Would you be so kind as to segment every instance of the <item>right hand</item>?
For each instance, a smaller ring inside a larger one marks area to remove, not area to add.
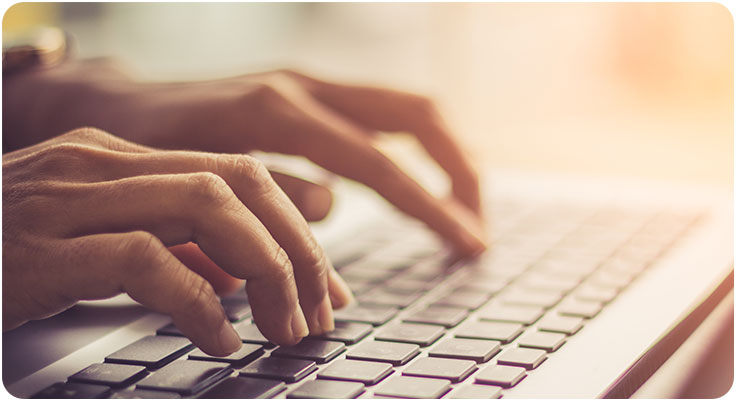
[[[344,306],[353,299],[348,288],[335,271],[299,211],[274,181],[260,162],[250,156],[181,151],[162,151],[128,142],[99,130],[84,128],[3,156],[3,330],[13,329],[29,320],[44,318],[63,311],[81,300],[108,298],[123,292],[150,308],[171,315],[175,324],[205,353],[224,356],[240,348],[241,343],[223,311],[211,284],[175,258],[167,247],[194,241],[214,263],[232,276],[245,280],[254,320],[265,337],[277,344],[294,344],[309,333],[317,334],[334,328],[331,308]]]

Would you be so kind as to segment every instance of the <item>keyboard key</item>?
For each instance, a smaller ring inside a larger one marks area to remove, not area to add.
[[[31,398],[35,398],[48,399],[52,398],[57,399],[80,399],[103,398],[107,397],[110,393],[111,389],[106,386],[82,383],[64,383],[58,382],[48,387],[33,395]]]
[[[468,293],[466,294],[454,293],[443,297],[433,303],[432,305],[459,307],[467,309],[474,310],[478,308],[487,302],[489,298],[486,294]]]
[[[463,387],[456,388],[445,397],[451,399],[497,399],[501,397],[501,388],[499,387],[487,385],[467,385]]]
[[[355,398],[365,391],[363,383],[325,380],[313,380],[304,383],[287,395],[287,398],[331,399],[350,399]]]
[[[334,330],[330,332],[327,332],[317,337],[318,338],[335,341],[339,341],[349,345],[358,342],[372,332],[373,326],[369,324],[341,321],[336,321]]]
[[[456,287],[453,291],[453,293],[462,293],[460,294],[471,293],[482,294],[490,296],[502,290],[506,286],[507,282],[504,280],[498,280],[494,281],[478,281],[471,284],[466,284]]]
[[[303,339],[298,344],[291,346],[283,346],[278,348],[272,352],[272,356],[283,357],[290,357],[300,359],[305,359],[312,360],[320,364],[328,362],[336,357],[346,349],[345,345],[341,342],[311,339]]]
[[[449,391],[450,387],[450,381],[446,380],[425,378],[406,376],[396,376],[384,382],[375,389],[374,394],[381,396],[403,398],[426,399],[437,399]]]
[[[398,309],[392,307],[370,306],[352,306],[341,310],[334,311],[334,317],[336,321],[349,321],[367,323],[377,326],[382,325],[392,318],[398,313]]]
[[[239,299],[223,298],[221,301],[222,306],[228,319],[232,322],[237,322],[251,317],[251,308],[246,299]]]
[[[409,322],[439,325],[449,328],[454,327],[467,317],[468,313],[467,310],[458,308],[435,306],[431,306],[415,312],[402,321]]]
[[[293,359],[273,357],[269,357],[271,356],[257,360],[238,371],[241,376],[280,380],[288,383],[292,383],[302,379],[317,369],[315,362],[301,359]]]
[[[611,288],[619,291],[630,283],[635,277],[635,275],[622,273],[616,274],[606,271],[598,271],[591,276],[587,281],[587,283],[599,286]]]
[[[378,332],[375,336],[376,340],[411,343],[421,346],[426,346],[433,343],[444,334],[444,329],[438,326],[409,323],[401,323],[385,327]]]
[[[523,368],[513,366],[491,365],[480,370],[475,377],[475,383],[488,384],[505,388],[509,388],[514,386],[520,382],[527,374]]]
[[[172,323],[170,323],[158,329],[156,333],[158,335],[162,335],[177,336],[184,337],[184,334]]]
[[[530,332],[524,334],[520,339],[518,343],[520,347],[541,349],[547,352],[554,352],[566,342],[566,336],[560,333],[540,332]]]
[[[541,307],[547,309],[558,303],[563,298],[563,293],[559,291],[535,289],[527,289],[519,287],[506,289],[499,297],[502,302],[508,304],[516,305]]]
[[[526,325],[532,324],[540,318],[544,313],[544,309],[539,307],[516,306],[506,305],[490,305],[483,308],[479,313],[480,319],[484,320],[505,322],[520,323]]]
[[[416,293],[400,293],[390,292],[381,288],[377,288],[359,295],[356,298],[361,305],[373,305],[405,308],[412,304],[424,294],[418,292]]]
[[[558,310],[559,313],[564,315],[581,317],[589,319],[597,315],[603,307],[603,304],[599,302],[575,300],[573,299],[568,299],[561,304]]]
[[[502,343],[509,343],[522,333],[523,327],[521,324],[496,322],[489,322],[479,321],[477,322],[469,322],[462,325],[455,331],[455,336],[461,338],[479,339],[500,341]]]
[[[598,302],[607,303],[611,301],[615,298],[617,294],[617,290],[613,288],[597,286],[593,284],[585,284],[576,290],[574,294],[577,299],[585,301],[591,301]]]
[[[393,369],[391,363],[372,362],[358,360],[344,359],[336,361],[323,370],[318,373],[317,377],[321,379],[326,379],[356,381],[361,382],[367,385],[372,385],[378,382],[392,373]]]
[[[217,357],[211,356],[197,349],[188,355],[189,359],[210,361],[219,362],[223,362],[241,366],[251,362],[260,356],[264,353],[262,345],[245,343],[239,348],[241,349],[230,355],[222,357]]]
[[[192,395],[223,378],[229,375],[232,371],[228,364],[216,362],[189,360],[178,360],[156,371],[146,378],[142,380],[137,384],[136,388],[153,390],[170,391],[178,393],[182,395]]]
[[[372,341],[359,344],[347,353],[347,358],[390,363],[395,366],[403,365],[414,357],[419,354],[419,347],[414,344],[409,344],[380,341]]]
[[[497,341],[459,338],[447,338],[429,351],[429,356],[435,357],[461,359],[465,359],[474,361],[478,363],[482,363],[487,361],[500,351],[500,342]]]
[[[413,294],[424,291],[428,287],[428,283],[423,280],[414,280],[406,278],[392,278],[391,280],[383,285],[384,290],[389,292],[407,294]]]
[[[402,373],[403,375],[445,379],[449,380],[454,383],[460,382],[466,378],[477,369],[475,362],[467,360],[448,359],[428,357],[423,357],[416,360],[405,368]]]
[[[534,369],[547,359],[547,355],[543,350],[526,348],[510,348],[502,352],[497,359],[498,364],[516,366],[522,367],[528,370]]]
[[[113,393],[109,398],[114,399],[175,399],[182,397],[178,394],[173,392],[169,392],[146,390],[141,390],[138,389],[134,390],[124,390]]]
[[[365,267],[358,265],[352,265],[344,268],[340,271],[340,275],[348,282],[355,280],[358,281],[378,283],[384,282],[396,275],[396,272],[389,270],[384,270]]]
[[[104,385],[112,387],[126,387],[145,376],[147,373],[145,367],[139,366],[102,363],[96,363],[69,377],[68,381]]]
[[[207,399],[221,399],[225,398],[236,399],[260,399],[271,398],[286,389],[286,385],[280,380],[274,380],[245,377],[230,377],[221,382],[203,394],[198,398]]]
[[[189,351],[193,346],[187,338],[171,336],[147,336],[111,354],[105,358],[105,362],[112,363],[142,365],[150,369],[156,369],[161,367]]]
[[[232,325],[239,336],[243,342],[259,344],[267,348],[272,348],[276,346],[266,339],[261,333],[255,324],[248,322],[243,322]]]
[[[552,315],[547,315],[541,319],[537,326],[539,330],[545,331],[562,333],[568,335],[575,334],[583,325],[583,319],[579,317]]]
[[[531,289],[552,290],[567,293],[580,284],[580,279],[576,277],[568,277],[542,272],[533,271],[524,275],[519,281],[518,286]]]

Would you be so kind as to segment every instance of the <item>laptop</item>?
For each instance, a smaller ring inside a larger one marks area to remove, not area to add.
[[[358,303],[336,313],[336,331],[287,348],[271,345],[252,324],[245,291],[221,299],[243,342],[243,349],[229,358],[211,358],[194,348],[165,315],[148,311],[122,296],[108,301],[81,304],[47,321],[33,322],[3,335],[3,380],[7,391],[16,397],[71,398],[629,398],[718,306],[733,295],[733,201],[731,191],[696,186],[494,170],[484,185],[490,239],[489,251],[471,260],[454,260],[440,241],[421,224],[404,216],[363,188],[343,181],[337,185],[335,208],[327,220],[313,227],[333,263],[355,292]]]

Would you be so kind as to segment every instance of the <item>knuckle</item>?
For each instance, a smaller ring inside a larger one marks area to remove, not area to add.
[[[272,279],[280,283],[287,283],[294,280],[294,272],[292,264],[286,252],[283,248],[279,247],[273,257],[273,262],[270,271]]]
[[[210,206],[219,206],[229,203],[235,196],[235,195],[224,179],[218,175],[210,172],[202,172],[189,175],[186,179],[186,192],[192,200]]]
[[[131,259],[128,265],[132,269],[147,269],[152,265],[162,261],[162,259],[165,255],[163,251],[166,249],[159,239],[149,232],[141,231],[134,231],[125,236],[125,240],[121,241],[118,254]]]
[[[181,307],[188,313],[200,316],[204,315],[205,311],[212,300],[216,295],[212,285],[206,280],[193,274],[189,274],[191,285],[187,287],[181,297],[182,302]]]
[[[217,161],[217,171],[225,171],[233,175],[239,180],[245,179],[252,185],[260,186],[267,185],[271,179],[270,175],[263,162],[253,156],[247,155],[219,155]]]
[[[409,99],[410,104],[413,109],[418,113],[425,115],[430,115],[436,112],[436,107],[434,101],[428,97],[420,95],[411,95]]]
[[[100,129],[92,127],[80,127],[67,132],[59,138],[74,140],[78,141],[82,143],[103,143],[109,140],[112,136],[112,135]]]

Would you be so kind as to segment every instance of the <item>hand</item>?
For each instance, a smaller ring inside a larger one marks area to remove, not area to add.
[[[178,151],[161,151],[128,142],[95,129],[81,129],[3,156],[3,330],[11,329],[29,320],[47,317],[66,309],[79,300],[107,298],[123,292],[152,309],[170,314],[178,328],[205,352],[215,355],[226,355],[240,348],[240,340],[230,325],[210,283],[174,257],[167,247],[192,241],[218,266],[236,278],[245,279],[255,322],[266,337],[277,344],[293,344],[309,333],[320,333],[333,328],[332,310],[351,301],[350,291],[328,261],[301,214],[258,161],[250,156]]]
[[[420,96],[387,89],[330,83],[291,71],[260,73],[206,82],[155,84],[135,82],[109,63],[97,62],[71,63],[55,69],[25,74],[8,81],[2,95],[10,106],[3,108],[3,116],[8,125],[26,133],[25,139],[39,132],[59,132],[83,125],[97,126],[139,143],[160,147],[224,152],[260,150],[305,156],[322,167],[371,187],[402,211],[423,221],[462,254],[476,254],[485,248],[477,175],[431,102]],[[426,191],[372,145],[376,131],[413,133],[452,180],[452,196],[447,199],[437,199]],[[35,115],[22,117],[26,110],[32,110]],[[29,96],[34,93],[43,93],[42,99]],[[38,122],[37,115],[49,116]],[[75,100],[68,99],[73,91]]]

